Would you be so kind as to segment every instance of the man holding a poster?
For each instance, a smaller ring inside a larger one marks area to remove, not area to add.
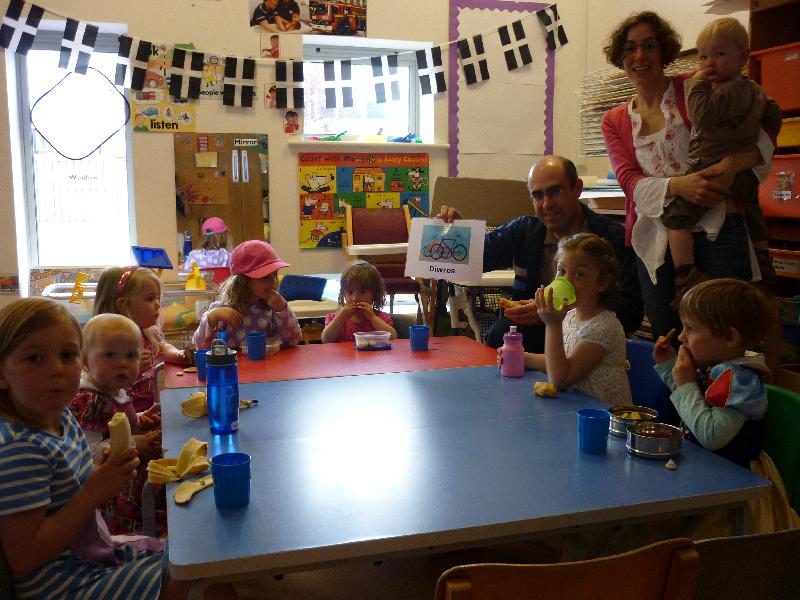
[[[513,268],[515,275],[511,298],[519,303],[505,310],[486,335],[486,344],[497,349],[503,344],[503,336],[513,323],[524,336],[524,345],[527,352],[542,353],[544,348],[544,326],[539,317],[533,299],[536,289],[554,279],[555,267],[553,262],[559,240],[580,232],[593,233],[610,241],[615,248],[620,267],[620,301],[615,311],[627,334],[636,330],[642,322],[643,304],[632,250],[624,245],[624,227],[605,216],[595,213],[579,201],[583,184],[572,161],[561,156],[547,156],[538,160],[529,171],[528,184],[534,215],[521,216],[485,235],[483,258],[483,271]],[[438,217],[448,222],[462,217],[455,207],[442,206]]]

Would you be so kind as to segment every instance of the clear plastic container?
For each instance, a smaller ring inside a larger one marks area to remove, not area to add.
[[[267,356],[275,354],[279,352],[281,348],[282,340],[280,337],[267,337],[266,340],[266,346]]]
[[[386,331],[374,331],[372,332],[356,332],[354,335],[356,348],[359,350],[385,350],[391,348],[390,337],[391,339],[391,334]]]

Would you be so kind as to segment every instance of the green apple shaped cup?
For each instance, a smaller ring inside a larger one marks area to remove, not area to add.
[[[565,304],[573,304],[576,300],[575,288],[567,278],[558,276],[544,289],[546,299],[549,294],[549,290],[553,289],[553,304],[556,310],[560,310]]]

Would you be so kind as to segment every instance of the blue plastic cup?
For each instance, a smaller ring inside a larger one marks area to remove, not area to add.
[[[197,376],[198,380],[202,381],[206,381],[206,360],[208,349],[199,349],[195,351],[195,365],[197,369]]]
[[[246,335],[246,341],[247,355],[249,360],[262,360],[266,358],[266,332],[248,332]]]
[[[428,325],[409,325],[410,340],[411,351],[427,351],[428,349],[430,330]]]
[[[579,409],[577,413],[578,443],[578,447],[581,452],[593,454],[602,455],[606,453],[610,419],[610,414],[607,410],[593,409]]]
[[[250,497],[251,459],[249,454],[238,452],[219,454],[211,458],[211,466],[215,501],[217,508],[235,508],[248,505]]]

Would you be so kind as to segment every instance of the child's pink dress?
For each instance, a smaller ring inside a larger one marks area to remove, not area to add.
[[[70,404],[70,409],[83,431],[94,431],[102,435],[103,439],[108,439],[110,435],[108,424],[113,415],[119,412],[126,414],[130,423],[132,434],[140,434],[137,413],[125,390],[120,390],[117,396],[112,397],[99,390],[88,375],[83,375],[79,391]],[[142,489],[147,478],[146,461],[142,461],[137,471],[137,475],[130,485],[114,499],[106,503],[101,509],[102,515],[113,535],[130,535],[142,533]],[[166,513],[165,494],[163,486],[155,486],[156,510],[156,535],[166,534]]]
[[[354,334],[358,332],[371,332],[376,330],[369,320],[365,319],[359,323],[355,323],[349,319],[345,322],[337,342],[355,341]],[[393,326],[393,322],[389,314],[381,311],[375,311],[375,314],[388,325]],[[339,312],[328,313],[325,319],[325,326],[327,327],[333,319]]]

